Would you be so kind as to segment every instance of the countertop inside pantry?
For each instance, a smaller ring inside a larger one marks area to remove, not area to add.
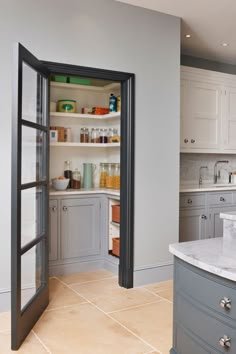
[[[202,240],[192,241],[173,244],[169,246],[169,251],[175,256],[192,265],[209,272],[230,280],[236,281],[236,260],[235,256],[236,252],[236,239],[226,239],[223,237],[218,238],[208,239]]]
[[[212,184],[204,184],[199,187],[199,185],[197,184],[187,184],[185,185],[180,185],[180,193],[185,193],[190,192],[188,193],[196,192],[200,192],[215,191],[213,192],[222,191],[231,191],[236,190],[236,184],[220,184],[216,185]]]
[[[49,194],[51,196],[60,196],[77,195],[100,194],[104,194],[114,196],[120,196],[120,190],[110,189],[99,188],[83,189],[84,188],[78,189],[69,189],[61,191],[56,190],[52,188],[51,187]]]

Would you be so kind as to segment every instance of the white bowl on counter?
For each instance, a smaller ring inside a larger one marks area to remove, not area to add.
[[[66,190],[68,186],[70,179],[66,179],[67,178],[63,179],[52,179],[52,185],[55,190]]]

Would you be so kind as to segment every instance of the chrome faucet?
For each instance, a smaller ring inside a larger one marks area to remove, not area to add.
[[[206,166],[201,166],[199,169],[199,189],[201,187],[202,183],[202,174],[201,173],[202,169],[208,169],[208,167]]]
[[[229,163],[229,161],[227,160],[219,160],[218,162],[217,160],[214,166],[214,184],[217,184],[217,182],[220,177],[220,171],[219,169],[217,174],[217,165],[220,163]]]

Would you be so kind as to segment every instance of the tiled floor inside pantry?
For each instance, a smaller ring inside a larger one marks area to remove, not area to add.
[[[73,274],[50,279],[50,304],[17,353],[22,354],[39,354],[43,353],[60,354],[153,354],[159,353],[168,354],[172,343],[172,300],[173,294],[171,281],[153,284],[142,287],[127,290],[119,287],[117,279],[113,274],[104,270],[99,271]],[[0,313],[0,354],[14,353],[10,350],[10,313]]]

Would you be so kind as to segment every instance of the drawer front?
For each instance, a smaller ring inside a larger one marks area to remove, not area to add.
[[[177,291],[185,294],[189,297],[192,298],[201,304],[209,308],[213,311],[233,321],[236,321],[236,289],[226,286],[199,274],[184,266],[178,262],[176,262],[175,272],[175,286]],[[220,306],[220,301],[226,298],[230,299],[231,303],[231,308],[224,307],[224,308]]]
[[[236,328],[229,325],[210,315],[209,312],[206,312],[196,306],[181,295],[177,295],[175,299],[175,307],[176,311],[175,316],[176,316],[175,320],[180,325],[187,329],[188,329],[206,345],[215,348],[218,353],[229,353],[236,354]],[[225,337],[223,336],[227,336],[230,340],[231,344],[230,348],[222,347],[220,344],[220,339]]]
[[[231,192],[221,192],[223,193],[212,194],[214,193],[209,193],[208,196],[208,204],[211,205],[229,205],[233,203],[233,193]]]
[[[180,196],[180,208],[196,207],[200,207],[205,206],[205,194],[199,194],[201,195],[195,194],[185,194]]]
[[[204,348],[205,347],[203,343],[199,342],[193,335],[191,335],[180,326],[176,325],[174,330],[175,336],[175,349],[177,353],[186,354],[211,354],[211,350],[210,352],[209,350]]]

